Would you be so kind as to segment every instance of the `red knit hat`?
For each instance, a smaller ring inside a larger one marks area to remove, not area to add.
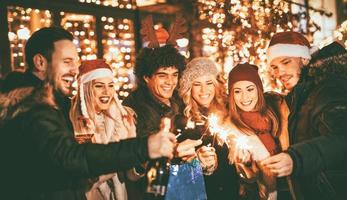
[[[267,51],[267,63],[271,63],[272,60],[278,57],[284,56],[293,57],[300,57],[302,58],[311,59],[310,44],[308,40],[301,34],[297,32],[292,31],[289,31],[285,32],[281,32],[274,34],[269,44]]]
[[[229,92],[235,82],[242,81],[249,81],[253,83],[257,86],[257,88],[263,91],[263,86],[260,77],[258,73],[258,67],[254,65],[252,65],[248,63],[243,63],[245,64],[239,64],[234,67],[230,72],[228,78],[228,84]]]
[[[97,59],[95,60],[89,60],[82,62],[81,66],[79,68],[79,76],[80,84],[85,83],[98,78],[107,77],[113,78],[113,74],[112,70],[108,64],[102,59]]]

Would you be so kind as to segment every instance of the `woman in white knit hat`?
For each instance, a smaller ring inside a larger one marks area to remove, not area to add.
[[[208,199],[237,199],[238,193],[238,186],[236,172],[233,165],[229,165],[227,157],[228,155],[228,149],[226,145],[220,145],[209,132],[208,128],[209,124],[207,119],[209,115],[213,113],[219,117],[221,123],[227,118],[226,101],[226,96],[224,84],[217,80],[218,71],[214,62],[207,58],[201,57],[192,59],[188,64],[180,79],[179,88],[179,94],[185,103],[184,116],[181,121],[182,131],[182,137],[191,139],[202,138],[204,142],[202,147],[197,150],[197,154],[203,168],[207,195]]]
[[[116,142],[128,138],[132,138],[136,136],[136,131],[133,118],[133,112],[128,108],[122,106],[118,99],[114,88],[113,73],[108,64],[103,60],[90,60],[82,63],[80,67],[78,94],[72,99],[72,107],[70,113],[70,117],[74,128],[76,140],[80,143],[90,142],[95,143],[106,144],[110,142]],[[131,179],[137,179],[134,169],[127,172],[119,172],[101,176],[93,182],[91,189],[87,191],[86,196],[88,200],[108,199],[127,200],[127,195],[124,180],[125,176]]]

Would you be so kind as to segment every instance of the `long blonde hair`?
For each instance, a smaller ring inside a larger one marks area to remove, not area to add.
[[[92,124],[88,124],[89,121],[82,115],[81,106],[81,100],[80,93],[76,93],[78,94],[73,97],[70,112],[70,118],[72,122],[75,133],[80,134],[91,134],[95,131],[93,126],[89,126]],[[93,92],[93,80],[83,84],[84,96],[85,102],[88,114],[90,118],[92,123],[95,119],[96,114],[95,109],[95,96]],[[111,118],[113,117],[111,115],[108,110],[104,111],[101,111],[107,116]],[[113,98],[111,104],[115,104],[115,100]]]
[[[202,120],[202,114],[199,109],[200,107],[197,102],[193,99],[192,94],[192,83],[189,88],[188,86],[185,90],[179,90],[179,94],[183,101],[186,107],[185,106],[184,112],[184,116],[188,118],[188,120]],[[213,83],[215,87],[215,95],[208,109],[210,111],[216,111],[220,112],[223,116],[222,115],[223,120],[227,115],[227,111],[225,106],[227,97],[225,88],[222,82],[215,77],[211,75]]]

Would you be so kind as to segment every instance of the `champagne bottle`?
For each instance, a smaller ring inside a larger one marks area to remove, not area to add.
[[[159,199],[164,199],[166,193],[169,176],[169,171],[170,165],[168,161],[168,158],[162,158],[150,161],[147,167],[147,174],[146,172],[147,178],[147,179],[146,199],[154,199],[152,200]],[[164,128],[163,132],[168,133],[170,129],[171,120],[168,118],[163,118]]]

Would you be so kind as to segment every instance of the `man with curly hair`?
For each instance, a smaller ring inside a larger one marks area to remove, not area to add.
[[[161,118],[166,116],[172,118],[179,112],[181,106],[181,102],[178,98],[176,88],[179,76],[185,67],[185,58],[180,54],[176,48],[171,45],[167,45],[157,48],[143,48],[137,58],[134,72],[138,82],[138,87],[125,99],[123,104],[132,108],[137,115],[137,125],[138,135],[141,136],[152,132],[159,129],[159,123]]]

